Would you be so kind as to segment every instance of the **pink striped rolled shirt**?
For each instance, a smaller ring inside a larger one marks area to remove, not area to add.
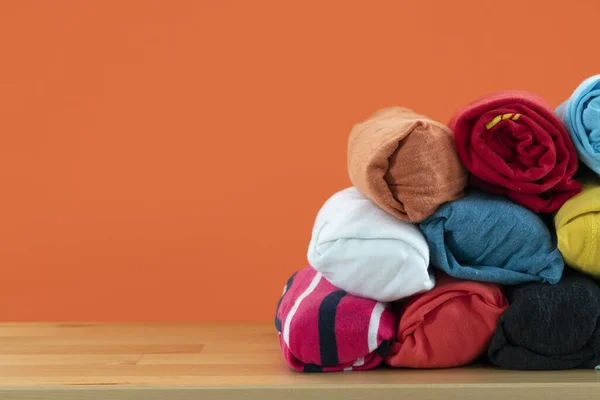
[[[277,307],[275,322],[284,359],[294,370],[308,372],[323,372],[373,369],[380,364],[390,348],[397,326],[396,317],[386,304],[372,300],[354,296],[334,286],[313,268],[309,266],[299,271],[290,277]]]

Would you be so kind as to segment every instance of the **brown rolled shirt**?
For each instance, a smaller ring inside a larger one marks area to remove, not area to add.
[[[421,222],[434,213],[441,204],[463,197],[467,179],[467,172],[459,160],[451,130],[443,124],[404,107],[390,107],[378,111],[366,120],[354,126],[348,139],[348,172],[353,185],[368,198],[386,211],[403,220],[413,222]]]

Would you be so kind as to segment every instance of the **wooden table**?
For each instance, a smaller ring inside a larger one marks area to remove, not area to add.
[[[256,323],[0,323],[0,399],[118,399],[242,399],[371,399],[463,399],[507,400],[524,399],[600,399],[600,372],[590,371],[523,372],[474,367],[427,371],[419,370],[390,369],[362,372],[346,372],[323,374],[294,373],[285,365],[279,352],[277,337],[272,324]]]

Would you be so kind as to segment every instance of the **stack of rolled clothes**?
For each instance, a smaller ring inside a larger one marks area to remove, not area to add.
[[[372,369],[381,365],[397,368],[449,368],[484,360],[502,368],[524,370],[600,368],[600,176],[600,75],[586,79],[555,112],[539,96],[523,91],[505,91],[483,97],[459,109],[446,125],[402,106],[381,109],[353,127],[348,138],[347,167],[352,186],[333,193],[317,213],[307,253],[308,265],[290,276],[277,306],[275,321],[284,360],[294,370],[308,372],[354,371]],[[580,159],[589,173],[578,182]]]

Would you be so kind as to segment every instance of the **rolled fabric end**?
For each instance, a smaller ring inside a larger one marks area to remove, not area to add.
[[[307,254],[309,263],[335,286],[357,296],[384,302],[395,301],[433,288],[435,281],[433,275],[428,271],[429,263],[429,250],[425,238],[415,225],[398,219],[384,211],[370,200],[366,198],[355,188],[351,187],[337,193],[327,200],[317,215]]]
[[[408,301],[402,308],[399,325],[398,337],[385,361],[389,365],[396,367],[427,368],[441,368],[461,366],[470,363],[485,353],[496,327],[498,319],[509,305],[500,288],[494,284],[454,279],[440,272],[437,278],[438,283],[435,288],[426,293],[418,295]]]
[[[388,353],[396,331],[397,324],[395,316],[387,304],[354,296],[332,285],[318,272],[309,266],[292,275],[285,286],[276,311],[275,325],[279,335],[280,347],[285,361],[294,370],[306,372],[328,372],[372,369],[379,365]]]
[[[580,184],[573,178],[578,168],[577,154],[567,131],[560,120],[549,107],[544,100],[534,94],[523,91],[503,91],[477,100],[459,110],[448,124],[454,133],[459,157],[471,175],[470,180],[471,185],[492,193],[503,195],[535,212],[551,213],[555,211],[569,198],[581,191]]]
[[[580,160],[592,170],[596,173],[600,175],[600,75],[595,75],[584,80],[575,90],[570,97],[556,109],[556,113],[567,128]]]
[[[499,321],[488,351],[488,356],[492,363],[507,369],[524,370],[557,370],[577,368],[593,368],[600,364],[600,286],[590,278],[575,271],[569,271],[557,285],[548,285],[540,283],[532,283],[507,289],[507,295],[510,305]]]
[[[511,285],[535,281],[540,281],[555,284],[560,280],[564,269],[564,261],[548,229],[540,217],[526,208],[499,196],[477,191],[473,191],[462,199],[444,205],[432,216],[419,225],[427,240],[430,249],[431,265],[456,278]]]
[[[575,269],[600,279],[600,182],[595,181],[584,182],[582,192],[567,201],[556,214],[554,219],[558,242],[558,248],[568,265]]]
[[[458,157],[451,130],[441,123],[402,107],[391,107],[377,111],[368,119],[355,125],[351,131],[348,141],[348,170],[351,181],[358,190],[384,210],[400,219],[411,222],[420,222],[433,213],[441,204],[462,197],[467,180],[467,174]]]

